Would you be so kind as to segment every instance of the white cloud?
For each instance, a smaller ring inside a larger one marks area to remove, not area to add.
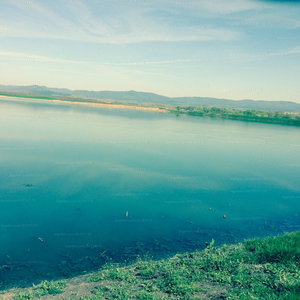
[[[296,46],[298,47],[294,47],[288,50],[279,51],[279,52],[270,53],[270,56],[274,56],[289,55],[300,54],[300,46]]]
[[[59,62],[78,63],[77,61],[65,60],[48,57],[39,55],[35,55],[23,53],[14,52],[10,52],[0,51],[0,60],[9,60],[13,61],[28,60],[40,61]]]
[[[136,43],[147,41],[163,41],[170,42],[185,41],[232,40],[240,37],[240,33],[236,30],[221,28],[211,25],[205,28],[198,27],[190,28],[186,27],[178,28],[167,25],[165,21],[147,14],[157,7],[142,5],[140,6],[136,5],[128,8],[124,7],[113,7],[109,15],[97,16],[93,11],[93,7],[88,5],[78,0],[71,3],[66,1],[62,14],[56,7],[48,8],[41,4],[35,3],[27,5],[17,2],[7,10],[12,20],[16,20],[17,13],[19,18],[18,21],[23,26],[17,26],[4,15],[0,24],[4,22],[2,36],[58,39],[75,40],[89,42],[116,44]]]
[[[10,60],[14,61],[23,60],[32,60],[36,61],[55,62],[62,63],[85,64],[99,65],[114,66],[132,66],[155,65],[153,66],[162,65],[176,64],[185,63],[190,63],[205,62],[209,60],[203,59],[180,59],[156,61],[147,61],[125,62],[112,62],[90,61],[68,60],[60,59],[38,55],[33,55],[24,53],[0,51],[0,60]]]
[[[49,2],[44,4],[36,2],[28,2],[15,1],[0,11],[0,31],[2,37],[23,37],[43,39],[59,39],[96,43],[119,44],[134,43],[154,41],[177,42],[192,41],[212,41],[216,40],[223,41],[237,40],[245,37],[244,28],[250,25],[263,26],[280,26],[296,28],[300,26],[298,15],[287,8],[283,9],[254,1],[242,0],[216,0],[212,1],[208,0],[196,1],[197,0],[175,1],[168,0],[160,1],[128,1],[124,3],[115,1],[87,1],[76,0],[72,1],[64,1],[57,3]],[[197,20],[205,26],[189,26],[188,16],[197,18]],[[181,26],[176,28],[176,23],[180,22]],[[229,24],[238,25],[233,27]]]

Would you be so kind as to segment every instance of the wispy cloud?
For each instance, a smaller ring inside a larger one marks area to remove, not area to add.
[[[2,36],[44,38],[74,40],[89,42],[121,44],[154,41],[176,42],[181,41],[191,41],[234,40],[240,36],[239,31],[225,28],[221,28],[212,24],[204,28],[196,26],[192,28],[188,26],[184,26],[179,28],[156,17],[151,15],[152,7],[148,5],[136,5],[129,10],[125,6],[116,7],[112,7],[108,16],[93,12],[93,7],[88,5],[78,0],[71,3],[65,1],[63,11],[66,12],[62,17],[60,11],[35,2],[31,4],[27,5],[18,2],[12,4],[6,8],[7,12],[14,12],[9,14],[11,15],[16,14],[12,6],[17,7],[22,26],[16,28],[14,23],[7,22],[7,17],[3,17],[7,27],[2,28]],[[39,23],[43,24],[41,27],[35,26]]]
[[[10,60],[19,61],[24,60],[40,61],[57,62],[74,63],[78,63],[77,61],[65,60],[49,57],[39,55],[25,54],[27,53],[10,52],[0,51],[0,60]]]
[[[291,55],[295,55],[300,54],[300,46],[296,46],[298,47],[294,47],[290,49],[277,52],[271,53],[268,55],[273,56],[280,56]]]
[[[215,17],[215,14],[227,14],[232,13],[243,12],[251,10],[259,7],[259,5],[253,1],[243,0],[231,0],[225,1],[219,0],[213,1],[207,0],[201,1],[191,0],[193,1],[186,0],[188,1],[178,1],[174,3],[182,7],[187,7],[192,8],[195,12],[199,14],[204,15],[209,18],[210,17]]]
[[[255,52],[247,51],[235,51],[231,52],[229,58],[233,61],[253,62],[256,61],[264,61],[269,59],[273,59],[288,56],[295,56],[300,54],[300,46],[296,47],[295,47],[288,49],[282,49],[284,50],[274,52],[270,51],[259,51]]]
[[[22,60],[32,60],[36,61],[55,62],[63,63],[82,64],[104,65],[109,66],[122,66],[155,65],[167,65],[171,64],[190,63],[205,62],[210,61],[206,59],[180,59],[156,61],[147,61],[125,62],[104,62],[98,61],[76,60],[72,60],[58,59],[53,57],[49,57],[38,55],[33,55],[24,53],[0,51],[0,60],[13,60],[17,61]]]

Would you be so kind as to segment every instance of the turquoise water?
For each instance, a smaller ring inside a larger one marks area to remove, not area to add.
[[[205,249],[205,243],[214,239],[217,245],[235,243],[247,238],[268,236],[300,229],[300,128],[288,126],[172,115],[168,114],[78,105],[71,105],[25,100],[14,101],[0,98],[0,164],[1,168],[0,217],[0,280],[3,288],[21,281],[25,284],[36,283],[43,279],[72,276],[83,271],[89,271],[108,261],[126,262],[146,254],[156,259],[170,256],[177,252],[200,250]]]

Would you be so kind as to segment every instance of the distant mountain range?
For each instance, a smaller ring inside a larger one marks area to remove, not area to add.
[[[66,97],[78,97],[92,99],[114,100],[120,102],[149,103],[182,106],[198,106],[200,105],[210,107],[214,106],[227,108],[240,109],[254,109],[271,111],[300,112],[300,104],[288,101],[276,101],[238,100],[221,99],[205,97],[167,97],[152,93],[132,91],[102,91],[74,90],[55,88],[49,88],[45,86],[33,85],[27,86],[0,85],[0,92],[19,93],[34,95]]]

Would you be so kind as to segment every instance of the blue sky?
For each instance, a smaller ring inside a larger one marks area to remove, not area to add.
[[[0,0],[0,84],[15,85],[31,85],[35,84],[63,88],[75,89],[124,91],[131,90],[156,93],[172,97],[181,96],[199,96],[231,99],[278,100],[300,102],[300,1],[192,0],[47,0]]]

